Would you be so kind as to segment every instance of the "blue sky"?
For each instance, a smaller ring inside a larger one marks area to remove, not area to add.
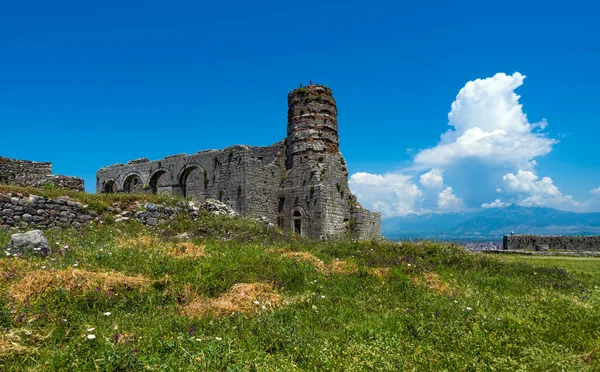
[[[382,211],[385,216],[494,207],[508,204],[541,205],[576,211],[600,210],[600,193],[591,191],[600,186],[599,115],[600,58],[598,5],[588,2],[430,2],[251,2],[105,1],[101,3],[52,1],[4,3],[0,15],[0,124],[3,139],[0,156],[53,162],[55,173],[85,177],[87,191],[93,191],[97,168],[141,157],[156,159],[168,155],[237,144],[268,145],[285,137],[287,92],[308,80],[330,86],[338,102],[341,145],[352,175],[351,186],[365,206]],[[457,127],[449,126],[449,114],[460,90],[472,81],[472,95],[463,95]],[[524,147],[510,149],[512,159],[502,155],[502,145],[514,138],[525,139]],[[486,139],[457,150],[477,129]],[[424,160],[429,153],[436,159],[448,157],[448,162]],[[451,128],[456,138],[440,139]],[[477,152],[492,145],[491,153]],[[507,105],[516,93],[521,98]]]

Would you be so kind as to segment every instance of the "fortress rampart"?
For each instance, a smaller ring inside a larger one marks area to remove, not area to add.
[[[103,168],[97,172],[97,192],[108,192],[167,193],[201,200],[212,198],[225,202],[243,216],[263,216],[281,227],[303,235],[319,238],[325,238],[342,234],[348,234],[361,240],[380,237],[380,214],[363,209],[348,188],[348,170],[339,149],[338,127],[336,102],[330,89],[324,86],[312,84],[292,91],[288,95],[288,118],[286,139],[268,147],[233,146],[220,150],[208,150],[189,155],[182,154],[154,161],[139,159]]]
[[[505,235],[503,239],[503,250],[520,250],[543,251],[549,250],[554,251],[600,251],[600,236],[549,236],[527,235]]]
[[[47,185],[58,188],[63,189],[80,191],[84,191],[84,181],[80,178],[52,174],[52,164],[48,162],[37,162],[0,157],[0,184],[8,185],[12,185],[24,187],[43,187]]]

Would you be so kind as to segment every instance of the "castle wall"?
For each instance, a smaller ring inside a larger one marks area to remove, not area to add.
[[[84,182],[81,178],[58,175],[52,175],[52,164],[48,162],[37,162],[0,157],[0,184],[11,185],[25,187],[42,187],[49,185],[61,189],[80,191],[84,191]]]
[[[288,93],[288,113],[287,136],[286,140],[267,147],[234,146],[221,150],[205,151],[191,155],[179,155],[155,161],[141,159],[100,169],[97,173],[97,192],[134,192],[167,193],[200,199],[215,198],[228,204],[242,216],[263,216],[283,229],[290,230],[315,238],[325,238],[342,234],[362,239],[380,237],[380,214],[366,211],[357,203],[348,186],[348,172],[346,164],[339,150],[339,144],[336,102],[329,88],[319,85],[310,85]]]
[[[165,193],[193,198],[199,200],[204,200],[208,198],[217,199],[226,203],[243,216],[250,215],[271,217],[276,222],[276,206],[269,206],[276,203],[277,183],[273,187],[273,179],[279,179],[281,172],[277,165],[272,164],[283,149],[282,143],[267,147],[232,146],[221,150],[210,150],[191,155],[177,155],[154,161],[143,159],[131,161],[126,165],[118,164],[100,169],[97,173],[97,192],[117,192],[134,193],[138,192],[155,193]]]
[[[527,235],[505,235],[503,241],[503,249],[508,250],[541,250],[570,251],[600,251],[600,236],[549,236]]]

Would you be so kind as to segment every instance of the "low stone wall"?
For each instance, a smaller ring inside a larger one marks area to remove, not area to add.
[[[32,228],[45,229],[56,227],[72,227],[79,228],[87,223],[101,223],[104,218],[81,203],[70,201],[66,197],[53,200],[38,196],[13,193],[11,194],[0,194],[0,228],[7,229],[13,228],[26,229]],[[108,208],[116,223],[120,223],[130,220],[135,220],[150,226],[155,226],[175,218],[180,214],[185,214],[192,218],[197,218],[201,209],[216,215],[226,215],[233,216],[237,214],[227,205],[216,200],[210,199],[199,205],[193,202],[184,202],[179,206],[173,207],[151,204],[136,204],[136,210],[122,209],[118,203]]]
[[[70,201],[65,198],[60,198],[56,200],[50,200],[43,197],[32,195],[25,197],[16,197],[8,195],[0,194],[0,226],[25,228],[34,227],[44,229],[54,227],[69,227],[67,226],[80,227],[86,223],[97,219],[98,215],[80,203]]]
[[[0,157],[0,184],[11,185],[25,187],[41,187],[50,186],[55,188],[79,191],[84,191],[84,182],[81,178],[58,175],[52,175],[52,164],[47,162],[37,162]]]
[[[520,250],[543,251],[551,250],[556,251],[588,251],[586,252],[600,251],[600,236],[549,236],[527,235],[505,235],[503,241],[503,250]]]

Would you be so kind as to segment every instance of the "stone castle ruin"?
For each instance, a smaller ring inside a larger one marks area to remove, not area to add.
[[[551,236],[529,235],[504,235],[503,240],[503,249],[508,250],[539,251],[537,252],[553,251],[576,252],[596,252],[600,251],[600,236]]]
[[[339,149],[338,127],[336,102],[330,89],[325,86],[312,84],[305,87],[293,90],[288,95],[288,119],[286,139],[268,147],[233,146],[220,150],[205,150],[192,155],[174,155],[155,161],[140,159],[103,168],[97,172],[97,192],[153,193],[157,194],[167,193],[201,200],[212,198],[226,203],[242,216],[265,217],[282,228],[310,237],[323,238],[344,234],[360,239],[380,238],[381,215],[362,208],[348,188],[348,169]]]
[[[10,185],[24,187],[52,187],[62,189],[80,191],[84,191],[84,180],[80,178],[60,175],[52,175],[52,163],[46,162],[37,162],[0,157],[0,185]]]

